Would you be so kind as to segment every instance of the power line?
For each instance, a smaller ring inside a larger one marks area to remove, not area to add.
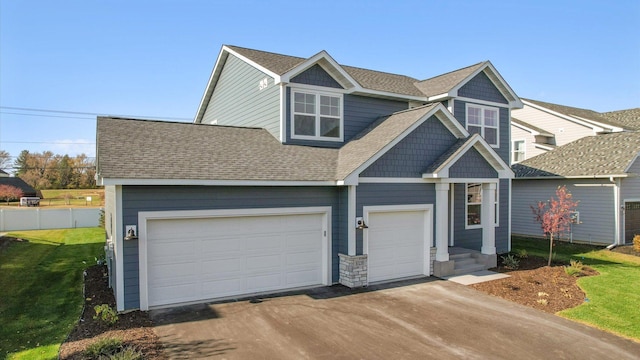
[[[21,113],[10,112],[0,111],[0,114],[7,114],[25,116],[43,117],[52,118],[59,118],[78,119],[91,120],[95,120],[95,118],[93,117],[74,117],[70,116],[52,115],[35,114]]]
[[[46,109],[32,108],[18,107],[4,106],[0,106],[0,109],[16,110],[23,111],[43,112],[52,113],[69,114],[78,115],[101,116],[107,116],[127,118],[140,118],[153,119],[176,120],[193,120],[189,118],[168,117],[152,116],[130,115],[112,115],[101,113],[83,112],[63,110]]]

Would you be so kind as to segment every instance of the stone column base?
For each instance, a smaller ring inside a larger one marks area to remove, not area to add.
[[[338,254],[340,259],[339,276],[339,283],[350,288],[364,287],[368,285],[367,272],[367,254],[351,256],[343,254]]]
[[[434,261],[434,266],[433,275],[437,277],[442,277],[452,275],[454,274],[455,262],[456,261],[450,260],[448,261]]]

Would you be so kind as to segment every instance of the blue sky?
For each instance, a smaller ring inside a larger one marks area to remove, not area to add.
[[[189,121],[193,118],[221,46],[228,44],[304,57],[326,50],[341,64],[401,74],[423,79],[489,59],[519,96],[600,111],[608,111],[640,107],[640,0],[608,1],[402,1],[332,1],[246,1],[164,0],[60,1],[0,0],[0,148],[16,156],[24,149],[34,152],[49,150],[58,153],[95,155],[95,114],[124,115]],[[56,110],[60,112],[32,111],[22,109]]]

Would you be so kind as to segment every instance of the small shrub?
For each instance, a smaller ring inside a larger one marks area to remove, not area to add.
[[[573,276],[577,276],[581,274],[583,270],[584,266],[579,260],[570,259],[570,265],[566,266],[565,267],[565,271],[568,275]]]
[[[102,304],[100,305],[96,305],[94,308],[96,315],[92,318],[95,320],[99,320],[103,322],[109,326],[113,326],[118,320],[117,312],[107,304]]]
[[[84,353],[87,357],[94,359],[113,355],[121,350],[123,344],[121,339],[115,338],[103,338],[89,345],[86,349]]]
[[[520,260],[516,258],[513,254],[509,254],[501,257],[503,262],[503,266],[508,269],[516,270],[519,266]]]
[[[521,259],[525,259],[528,258],[528,253],[526,249],[518,249],[515,254],[516,254],[517,257]]]
[[[545,292],[538,292],[538,297],[542,298],[543,297],[549,297],[549,294]]]
[[[540,298],[542,299],[538,299],[537,302],[538,303],[544,306],[548,305],[548,300],[544,298]]]
[[[128,346],[123,349],[123,350],[116,353],[107,357],[106,359],[113,360],[142,360],[143,358],[143,353],[130,346]]]
[[[636,235],[635,235],[633,239],[633,247],[636,252],[640,252],[640,234]]]

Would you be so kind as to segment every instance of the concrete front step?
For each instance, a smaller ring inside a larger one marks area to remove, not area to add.
[[[459,253],[457,254],[450,254],[449,257],[450,260],[456,260],[471,258],[471,253]]]
[[[478,264],[477,260],[475,258],[467,257],[469,258],[454,259],[455,261],[455,268],[459,268],[460,267],[469,265],[474,264]]]
[[[483,264],[474,263],[472,264],[467,264],[462,266],[458,266],[457,262],[455,265],[454,271],[454,275],[457,275],[466,274],[482,270],[486,270],[486,266]]]

